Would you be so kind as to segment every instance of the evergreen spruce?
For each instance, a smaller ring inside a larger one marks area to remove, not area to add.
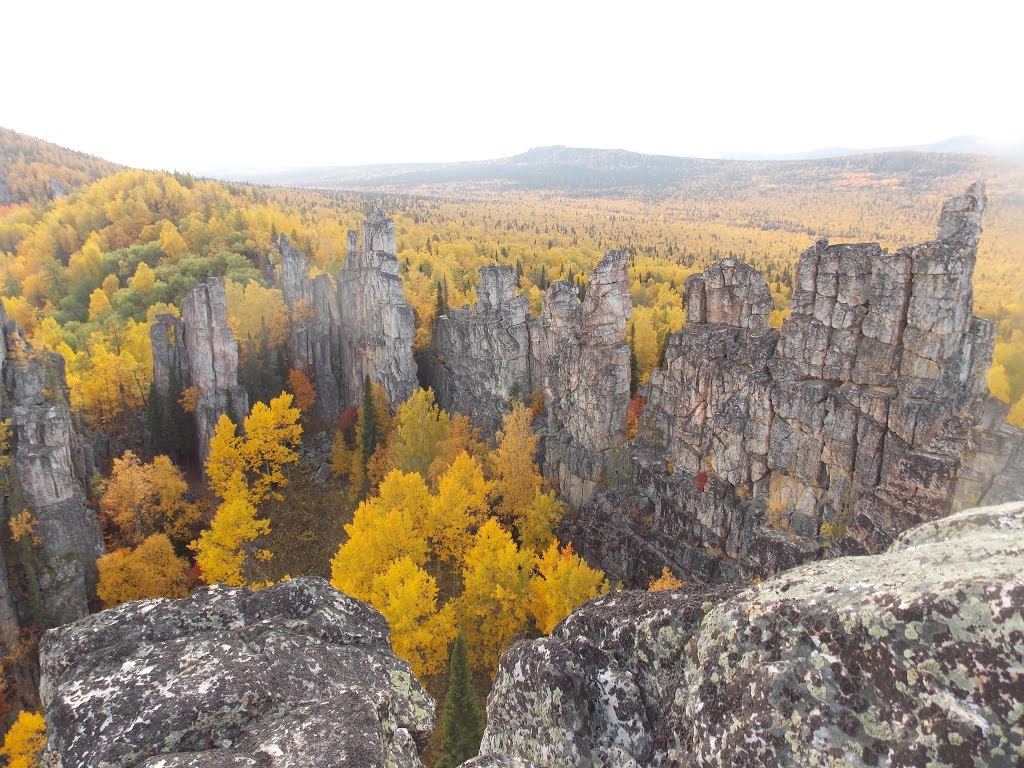
[[[638,358],[636,353],[635,344],[635,325],[631,325],[630,330],[629,342],[630,360],[630,395],[633,396],[637,394],[640,382],[640,375]]]
[[[434,768],[455,768],[478,754],[484,728],[484,717],[472,686],[468,657],[463,639],[460,634],[454,642],[450,657],[447,693],[445,699],[443,717],[443,740],[440,755]]]

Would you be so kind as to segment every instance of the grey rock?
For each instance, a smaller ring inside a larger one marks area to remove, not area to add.
[[[35,353],[18,328],[0,309],[0,367],[3,377],[4,396],[0,418],[10,421],[10,442],[12,492],[5,496],[0,516],[3,532],[4,568],[0,573],[0,630],[8,636],[18,625],[51,627],[85,616],[95,602],[96,558],[105,551],[95,514],[86,506],[83,445],[75,429],[69,406],[63,359],[56,355]],[[25,509],[35,518],[34,543],[25,538],[18,546],[7,537],[9,518]]]
[[[576,288],[565,281],[552,284],[544,295],[541,319],[533,324],[531,334],[534,379],[543,382],[546,408],[546,426],[544,434],[544,475],[558,481],[560,493],[574,505],[582,504],[593,496],[610,453],[625,442],[625,419],[630,397],[629,348],[625,341],[626,323],[632,312],[626,252],[609,251],[589,277],[588,291],[582,303],[578,300]]]
[[[227,766],[420,767],[419,753],[433,725],[434,703],[416,681],[407,663],[392,654],[387,622],[374,608],[339,593],[321,579],[301,578],[257,592],[220,586],[205,588],[182,600],[148,600],[124,604],[45,634],[41,643],[42,696],[46,709],[48,741],[44,765],[73,768],[89,766],[167,768]]]
[[[518,758],[546,768],[565,766],[914,766],[1015,765],[1024,760],[1024,691],[1019,678],[1024,659],[1024,502],[965,511],[906,531],[882,554],[805,564],[753,587],[695,585],[667,593],[617,592],[588,603],[558,626],[548,638],[516,644],[503,656],[489,700],[482,755]]]
[[[387,219],[381,211],[373,210],[362,226],[362,250],[356,249],[354,233],[349,233],[349,250],[345,264],[338,277],[338,305],[342,330],[341,347],[341,390],[346,397],[345,404],[357,404],[365,376],[382,385],[393,403],[397,404],[407,399],[418,385],[416,365],[413,358],[412,347],[415,330],[415,320],[412,308],[406,301],[398,265],[393,221]]]
[[[333,421],[341,411],[345,397],[342,387],[342,326],[336,291],[330,277],[324,273],[310,279],[308,257],[293,247],[285,235],[279,235],[278,246],[281,256],[281,284],[283,296],[290,313],[290,328],[287,343],[287,357],[291,368],[300,370],[308,375],[317,393],[313,415],[324,422]]]
[[[1024,497],[1018,432],[993,416],[979,429],[994,339],[992,323],[973,317],[971,284],[984,202],[984,190],[978,183],[942,208],[939,239],[889,254],[875,244],[830,245],[822,239],[800,257],[790,313],[778,331],[764,327],[769,311],[767,285],[754,271],[730,259],[688,279],[688,325],[668,341],[665,369],[653,371],[645,392],[649,400],[639,426],[628,489],[609,489],[629,499],[601,499],[563,527],[562,534],[611,575],[640,585],[666,565],[683,578],[723,580],[767,575],[809,558],[883,551],[904,530],[971,504]],[[609,526],[632,540],[615,546],[606,539]]]
[[[432,344],[426,359],[437,401],[447,411],[468,414],[474,425],[492,435],[500,428],[503,415],[509,411],[510,396],[517,394],[522,400],[531,390],[531,342],[528,321],[529,300],[526,296],[516,295],[515,270],[508,266],[489,266],[479,269],[479,282],[476,288],[478,299],[475,305],[450,309],[435,319]]]
[[[183,302],[181,314],[181,338],[185,349],[184,353],[178,352],[180,359],[187,360],[188,376],[182,383],[183,387],[193,387],[197,393],[197,404],[195,414],[200,463],[205,464],[216,423],[220,416],[226,413],[237,423],[249,412],[248,394],[238,381],[238,347],[227,321],[227,300],[223,278],[211,277],[207,282],[194,287]]]

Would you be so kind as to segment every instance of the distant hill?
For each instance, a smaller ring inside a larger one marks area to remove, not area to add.
[[[1021,179],[1024,159],[952,152],[895,151],[795,160],[758,160],[704,159],[642,154],[629,151],[552,146],[531,149],[513,157],[479,161],[425,164],[403,164],[292,169],[273,173],[232,175],[236,179],[283,186],[412,192],[451,187],[463,192],[475,189],[553,190],[572,195],[667,197],[731,198],[767,188],[779,188],[784,192],[830,189],[837,185],[898,186],[907,191],[941,191],[961,185],[963,180],[1009,175]]]
[[[14,204],[30,203],[50,200],[79,189],[102,177],[121,171],[124,167],[84,153],[74,151],[0,126],[0,208]]]

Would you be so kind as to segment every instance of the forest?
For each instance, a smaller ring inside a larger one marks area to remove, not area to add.
[[[818,236],[840,241],[877,240],[892,249],[931,238],[940,199],[962,179],[949,177],[918,184],[854,171],[836,172],[828,188],[762,185],[732,195],[668,193],[660,197],[587,195],[571,190],[441,185],[370,191],[282,188],[196,178],[187,174],[128,170],[4,131],[0,219],[0,281],[4,311],[24,331],[33,350],[58,354],[66,369],[72,412],[100,452],[88,499],[99,515],[108,552],[99,561],[98,595],[106,607],[145,597],[182,597],[202,583],[260,587],[305,574],[325,576],[340,590],[374,605],[391,623],[393,646],[436,697],[462,701],[445,707],[444,724],[462,717],[462,730],[483,730],[479,705],[502,652],[516,638],[547,633],[576,606],[615,587],[552,534],[569,510],[537,467],[536,403],[522,393],[492,440],[478,432],[465,417],[440,410],[428,389],[391,404],[382,388],[367,381],[360,402],[326,425],[311,415],[317,394],[305,370],[290,368],[284,352],[290,317],[279,287],[279,233],[310,257],[313,272],[336,276],[346,257],[346,233],[378,202],[394,217],[401,277],[416,318],[415,350],[429,347],[435,315],[445,308],[474,302],[478,267],[495,263],[514,266],[520,290],[538,314],[544,289],[566,279],[585,295],[587,275],[607,249],[628,251],[633,311],[627,334],[641,383],[658,365],[667,337],[684,326],[683,291],[686,278],[718,259],[734,257],[764,272],[777,305],[771,323],[778,327],[788,310],[796,259]],[[186,292],[212,275],[226,278],[229,322],[240,350],[240,380],[253,399],[249,413],[220,417],[207,461],[200,466],[187,425],[195,396],[186,389],[175,403],[158,403],[153,384],[150,324],[159,313],[178,314]],[[988,386],[1010,409],[1009,421],[1024,427],[1024,189],[1020,173],[994,177],[975,279],[975,313],[997,321],[997,343]],[[441,727],[431,753],[438,766],[458,765],[472,749]],[[40,726],[26,713],[1,751],[34,743]],[[31,548],[34,522],[28,512],[11,516],[9,539]],[[2,661],[5,675],[31,651],[36,636],[31,632]],[[326,453],[330,476],[315,481],[307,456],[316,444]],[[651,589],[680,583],[668,572]]]

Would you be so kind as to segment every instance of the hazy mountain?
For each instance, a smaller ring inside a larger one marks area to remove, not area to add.
[[[0,206],[52,199],[76,190],[102,177],[124,169],[124,167],[84,153],[72,150],[5,128],[0,127]]]

